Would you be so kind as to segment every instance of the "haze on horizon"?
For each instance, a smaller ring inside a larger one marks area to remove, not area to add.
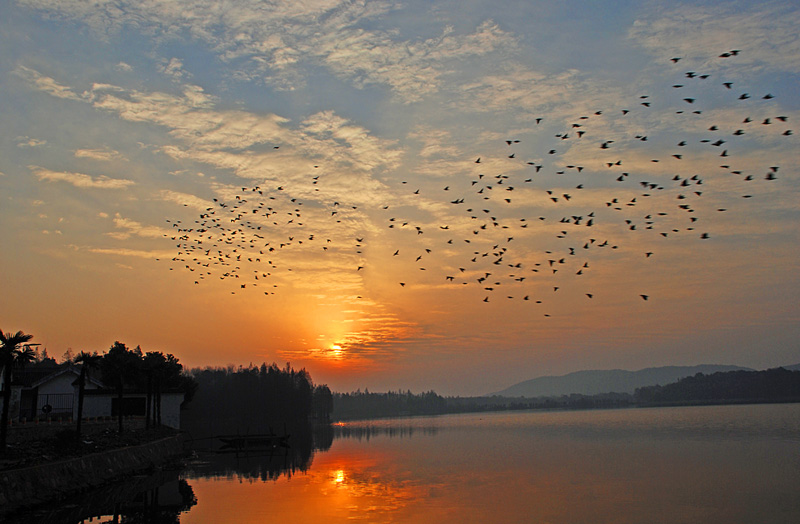
[[[287,361],[338,391],[434,390],[441,394],[484,394],[531,378],[586,369],[637,369],[660,365],[731,364],[761,369],[800,362],[800,183],[797,176],[800,111],[800,8],[794,2],[686,2],[666,7],[656,2],[456,2],[172,0],[131,1],[16,0],[0,5],[0,217],[2,228],[0,328],[29,333],[55,357],[70,349],[104,352],[116,341],[175,354],[187,367]]]

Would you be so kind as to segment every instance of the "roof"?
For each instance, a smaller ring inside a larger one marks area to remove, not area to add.
[[[35,388],[65,374],[73,374],[75,377],[74,385],[80,374],[80,366],[69,365],[60,367],[54,369],[50,367],[43,369],[23,370],[15,372],[13,382],[26,388]],[[87,383],[92,384],[99,388],[105,387],[103,383],[96,379],[90,374],[86,379]]]
[[[101,388],[99,389],[88,390],[84,392],[86,396],[95,396],[112,395],[116,396],[118,394],[115,388]],[[123,390],[123,396],[138,395],[146,395],[147,391],[142,388],[127,388]],[[166,390],[162,389],[161,394],[162,397],[169,395],[173,395],[177,394],[184,395],[185,393],[178,389],[171,388]],[[155,396],[155,391],[151,393]]]

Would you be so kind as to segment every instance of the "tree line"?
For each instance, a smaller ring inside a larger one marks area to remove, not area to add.
[[[336,420],[348,420],[407,416],[538,409],[591,409],[662,405],[682,405],[707,403],[782,402],[800,402],[800,372],[777,368],[763,371],[741,371],[719,372],[707,375],[700,373],[663,386],[659,385],[636,389],[635,394],[623,393],[605,393],[593,395],[576,394],[535,398],[494,396],[484,397],[443,397],[432,391],[419,394],[404,392],[372,393],[368,392],[335,393],[333,397],[334,408],[332,417]]]
[[[335,393],[333,397],[334,417],[338,420],[345,420],[416,415],[431,415],[447,413],[447,400],[433,391],[415,394],[410,391],[402,392],[370,393],[368,389],[364,392],[358,391],[350,393]]]
[[[286,425],[297,426],[313,421],[328,422],[333,406],[333,395],[327,385],[314,385],[310,374],[304,369],[297,371],[288,364],[282,369],[276,363],[269,364],[263,363],[259,366],[248,366],[193,369],[188,373],[199,386],[190,409],[182,413],[182,427],[190,432],[194,438],[224,434],[240,434],[273,433]]]
[[[651,386],[636,389],[634,396],[638,404],[668,404],[683,403],[754,402],[800,401],[800,371],[794,371],[783,368],[776,368],[762,371],[752,371],[742,370],[716,373],[705,375],[701,373],[680,380],[672,384]]]
[[[444,397],[432,391],[417,394],[407,391],[380,393],[363,392],[359,390],[351,393],[334,393],[334,402],[333,419],[340,421],[373,418],[486,412],[537,409],[587,409],[617,407],[625,407],[634,404],[632,395],[615,393],[592,395],[573,394],[556,397],[533,398],[492,396],[484,397]]]

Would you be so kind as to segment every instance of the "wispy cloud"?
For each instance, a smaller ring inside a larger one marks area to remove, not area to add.
[[[73,185],[80,188],[117,189],[123,189],[135,184],[133,180],[119,179],[113,179],[103,175],[96,177],[81,173],[63,172],[54,171],[44,168],[36,166],[28,166],[35,176],[40,180],[52,182],[62,181]]]
[[[250,79],[260,76],[262,80],[277,87],[292,89],[303,83],[304,68],[320,64],[358,88],[373,84],[387,86],[401,101],[414,102],[441,89],[442,79],[452,61],[513,49],[517,39],[490,19],[481,23],[471,32],[460,33],[445,25],[440,34],[427,38],[404,38],[398,30],[365,29],[365,23],[398,7],[388,2],[349,2],[338,0],[307,2],[278,1],[267,4],[250,0],[227,4],[224,9],[214,0],[200,0],[190,5],[178,4],[168,0],[153,0],[145,4],[131,1],[118,2],[113,9],[89,9],[82,1],[68,0],[55,4],[34,0],[21,0],[23,4],[87,24],[100,34],[108,35],[128,26],[154,33],[161,37],[173,37],[183,32],[205,42],[223,60],[237,63],[237,76]],[[180,60],[173,58],[161,69],[166,75],[185,77]],[[63,89],[63,95],[72,93]]]
[[[106,148],[101,149],[79,149],[75,151],[74,156],[77,158],[86,158],[100,161],[125,160],[125,157],[118,151]]]
[[[754,4],[739,2],[703,6],[683,5],[673,8],[660,9],[648,16],[642,17],[635,22],[629,32],[629,37],[660,57],[669,56],[681,57],[697,61],[705,67],[716,69],[724,64],[726,68],[734,67],[739,75],[761,69],[800,72],[800,39],[797,35],[797,28],[800,23],[800,12],[788,3],[767,2]],[[733,64],[718,55],[735,49],[741,51]]]
[[[82,100],[82,97],[77,94],[70,88],[60,84],[51,78],[25,66],[20,65],[12,72],[33,85],[39,90],[59,98],[75,100]]]
[[[17,142],[17,147],[23,148],[30,147],[37,147],[42,146],[47,144],[47,141],[45,140],[33,138],[26,136],[21,136],[16,138]]]
[[[420,41],[395,41],[390,34],[369,32],[353,29],[345,29],[329,32],[316,48],[322,62],[338,75],[351,80],[358,87],[374,84],[388,85],[400,99],[406,102],[414,102],[422,100],[424,96],[441,90],[441,75],[446,71],[444,67],[450,61],[485,55],[502,48],[507,51],[515,46],[515,38],[491,21],[485,21],[473,33],[462,35],[454,34],[452,28],[446,27],[440,36]]]
[[[179,82],[189,78],[191,74],[183,68],[183,63],[180,59],[173,57],[158,67],[160,72],[172,78],[174,81]]]
[[[117,256],[150,259],[169,257],[173,256],[175,253],[164,251],[151,251],[122,248],[102,248],[91,247],[87,248],[78,248],[92,253]]]
[[[165,201],[172,202],[201,211],[205,210],[212,205],[212,202],[198,197],[194,195],[170,190],[162,190],[158,193],[160,198]]]
[[[171,230],[154,226],[144,225],[136,221],[122,217],[118,212],[113,219],[115,227],[122,231],[108,233],[109,236],[119,240],[124,240],[134,236],[149,238],[161,238],[173,232]]]
[[[452,135],[449,131],[442,129],[438,129],[428,125],[419,125],[416,129],[409,133],[408,137],[415,140],[420,141],[423,145],[418,154],[425,158],[459,158],[463,153],[457,146],[453,145],[453,139]]]

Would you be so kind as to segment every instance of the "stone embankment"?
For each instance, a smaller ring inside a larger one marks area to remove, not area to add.
[[[180,434],[140,445],[111,450],[25,468],[0,471],[0,514],[59,500],[121,479],[127,476],[157,468],[184,454],[183,438]]]

